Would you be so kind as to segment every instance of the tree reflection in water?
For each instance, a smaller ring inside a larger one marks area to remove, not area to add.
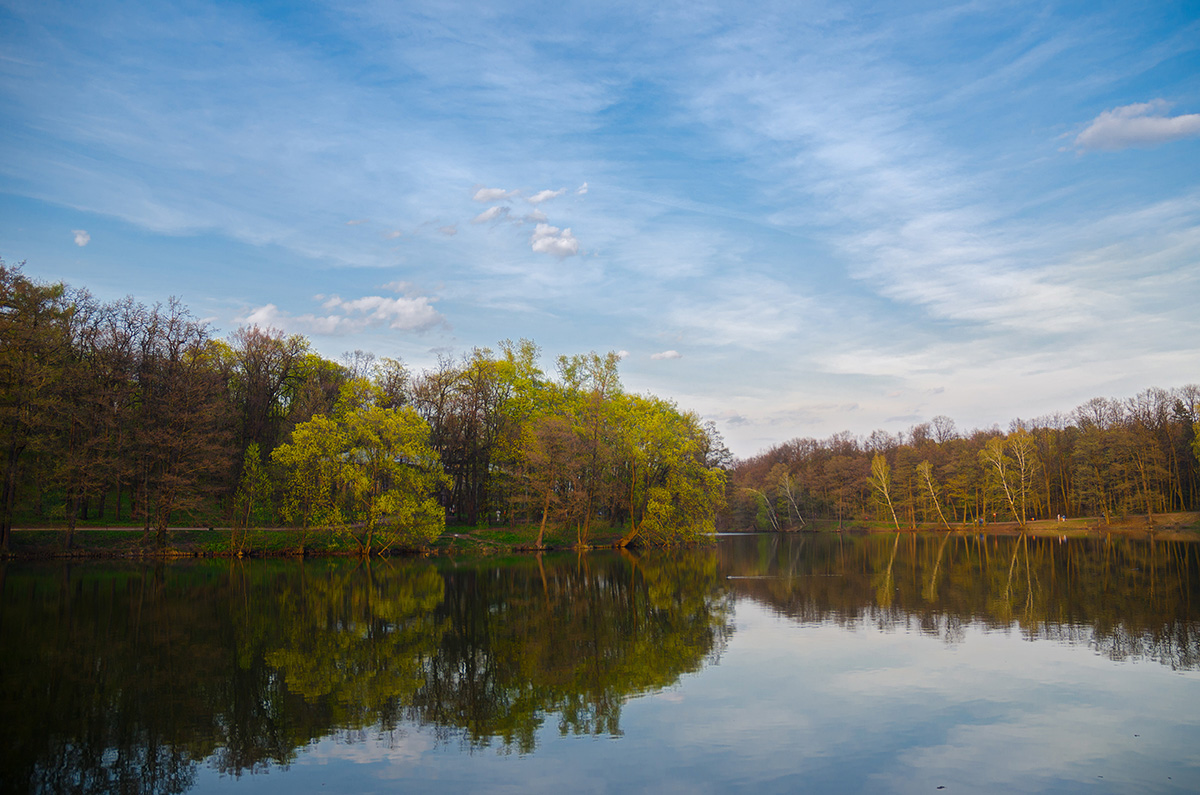
[[[288,764],[319,738],[431,728],[446,744],[534,752],[547,724],[564,734],[620,736],[622,708],[632,697],[667,687],[719,657],[731,637],[736,599],[751,598],[798,622],[917,631],[958,643],[967,625],[1020,631],[1030,638],[1089,645],[1110,659],[1147,658],[1181,669],[1200,668],[1200,637],[1192,605],[1200,603],[1200,546],[1193,542],[993,537],[958,534],[890,536],[765,535],[723,539],[719,547],[648,554],[604,553],[528,556],[477,563],[420,560],[196,562],[185,564],[0,565],[0,726],[0,791],[181,792],[192,786],[201,762],[233,776]]]
[[[680,556],[597,554],[443,566],[408,560],[200,563],[189,565],[1,566],[0,643],[7,657],[0,678],[0,719],[12,741],[0,744],[0,784],[7,790],[181,793],[193,783],[196,763],[205,760],[234,776],[292,762],[297,751],[322,736],[377,726],[385,731],[416,722],[477,747],[496,741],[525,753],[534,750],[536,732],[548,715],[557,715],[561,732],[620,734],[620,708],[631,696],[670,685],[720,650],[731,631],[731,601],[722,594],[714,549]]]
[[[962,625],[973,621],[991,629],[1019,628],[1027,637],[1089,645],[1113,660],[1136,658],[1156,660],[1177,669],[1200,669],[1200,636],[1196,631],[1200,602],[1200,543],[1104,537],[1066,540],[1020,536],[989,536],[965,533],[904,534],[816,536],[764,534],[735,538],[720,546],[721,567],[739,593],[766,604],[779,613],[805,623],[835,623],[849,628],[870,624],[882,629],[917,629],[956,642]]]

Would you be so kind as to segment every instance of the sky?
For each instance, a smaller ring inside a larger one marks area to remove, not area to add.
[[[965,430],[1070,410],[1090,399],[1200,382],[1200,2],[889,2],[687,3],[225,2],[0,2],[0,257],[35,279],[87,288],[100,299],[181,300],[220,337],[251,324],[304,334],[329,359],[357,349],[401,359],[415,371],[506,339],[536,341],[548,374],[561,354],[620,351],[625,390],[662,396],[715,422],[735,455],[748,456],[795,437],[901,432],[943,414]]]

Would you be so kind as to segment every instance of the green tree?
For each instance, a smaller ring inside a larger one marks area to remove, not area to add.
[[[434,541],[444,528],[444,512],[433,495],[444,479],[437,454],[429,444],[429,427],[412,408],[391,409],[369,404],[338,411],[335,418],[319,416],[296,427],[289,442],[278,447],[271,457],[280,469],[283,483],[283,513],[292,521],[299,521],[305,527],[322,527],[349,532],[364,555],[383,551],[396,544],[418,546]]]
[[[892,495],[891,468],[883,454],[876,452],[872,460],[871,469],[871,475],[869,479],[869,484],[876,494],[888,507],[893,519],[896,530],[900,531],[900,525],[894,507]]]
[[[341,529],[345,522],[338,497],[339,475],[342,453],[346,446],[342,430],[335,421],[324,415],[318,415],[294,428],[288,442],[277,447],[270,457],[278,469],[282,495],[280,511],[286,521],[300,526],[306,533],[311,528]]]
[[[543,547],[547,522],[553,518],[556,523],[565,526],[580,520],[586,505],[582,477],[584,466],[583,448],[569,421],[562,416],[544,415],[533,422],[530,432],[525,436],[525,447],[523,451],[529,486],[537,499],[541,510],[539,530],[535,545],[539,549]]]
[[[240,481],[234,500],[233,521],[233,530],[231,536],[231,549],[240,556],[245,545],[247,533],[250,527],[254,526],[260,514],[271,502],[271,484],[268,470],[264,465],[258,444],[252,442],[247,448],[243,458]]]
[[[1022,428],[1018,428],[1006,438],[998,437],[989,440],[979,454],[981,461],[988,467],[995,485],[1004,495],[1014,517],[1023,528],[1027,523],[1029,498],[1034,479],[1039,467],[1036,455],[1036,445],[1033,436]]]
[[[568,409],[584,447],[586,463],[583,480],[585,495],[585,511],[582,522],[577,529],[577,545],[585,546],[589,538],[591,521],[598,505],[604,502],[606,488],[612,485],[611,472],[615,425],[612,399],[622,391],[618,373],[619,356],[613,351],[602,357],[592,352],[586,355],[568,357],[559,356],[558,366],[568,401]]]
[[[1200,422],[1193,423],[1193,431],[1194,437],[1192,441],[1192,451],[1198,463],[1200,463]],[[1200,414],[1200,403],[1195,408],[1195,413]]]
[[[620,396],[615,402],[620,413],[624,444],[619,448],[628,477],[630,529],[620,542],[624,547],[641,535],[663,545],[694,540],[714,532],[715,514],[724,507],[725,472],[717,467],[707,465],[711,442],[707,431],[694,414],[680,411],[670,401],[636,396]]]
[[[917,467],[917,473],[922,483],[929,495],[945,528],[949,531],[950,527],[942,510],[939,494],[941,488],[933,476],[932,470],[932,466],[928,460],[924,460]]]

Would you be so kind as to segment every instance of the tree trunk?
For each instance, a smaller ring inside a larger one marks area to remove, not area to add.
[[[547,521],[550,504],[550,489],[548,488],[545,495],[541,522],[538,535],[536,542],[536,546],[539,550],[543,548],[543,541],[544,533]]]
[[[15,504],[16,478],[17,473],[16,465],[24,445],[16,443],[9,444],[3,488],[3,512],[0,518],[0,552],[7,553],[10,549],[10,543],[14,508]]]

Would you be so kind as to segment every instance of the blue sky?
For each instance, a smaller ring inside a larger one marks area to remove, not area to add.
[[[943,413],[965,430],[1072,408],[1087,399],[1200,382],[1200,4],[1193,2],[889,2],[695,3],[444,3],[0,2],[0,256],[37,278],[87,287],[100,298],[181,299],[221,335],[252,322],[306,334],[326,357],[357,349],[403,358],[414,369],[508,338],[533,338],[549,371],[557,354],[621,350],[626,389],[667,397],[717,422],[734,452],[744,456],[794,437],[904,429]]]

